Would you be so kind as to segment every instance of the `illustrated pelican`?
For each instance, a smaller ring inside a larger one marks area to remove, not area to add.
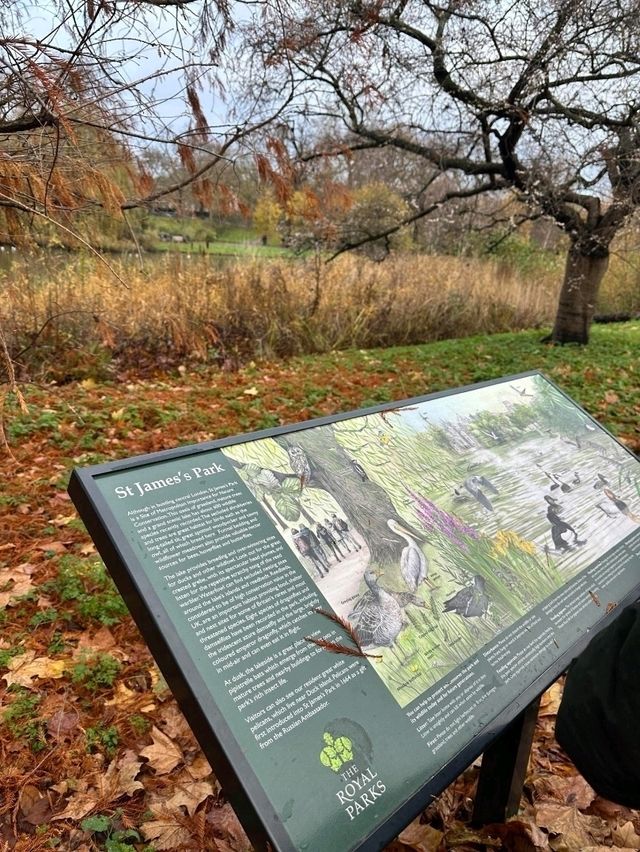
[[[411,533],[393,519],[389,519],[386,524],[394,533],[406,541],[407,545],[402,551],[400,561],[400,572],[409,590],[414,593],[421,582],[427,581],[428,561]]]

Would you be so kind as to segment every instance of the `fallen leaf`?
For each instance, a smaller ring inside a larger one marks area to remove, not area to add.
[[[162,707],[161,716],[164,732],[172,739],[179,739],[181,738],[192,739],[193,735],[191,730],[182,713],[174,701]]]
[[[549,689],[545,691],[541,698],[539,713],[540,716],[555,716],[557,714],[562,696],[563,688],[559,682],[555,682]]]
[[[207,813],[206,820],[211,827],[214,833],[229,841],[233,845],[234,849],[251,850],[252,846],[237,817],[230,804],[226,802],[219,806],[214,807]]]
[[[174,786],[175,790],[174,794],[170,799],[166,800],[167,807],[173,810],[182,806],[187,808],[188,815],[193,816],[199,805],[209,796],[213,795],[214,791],[210,782],[189,780],[182,783],[176,782]]]
[[[550,848],[547,834],[534,823],[521,818],[515,818],[503,823],[488,825],[483,828],[487,837],[499,837],[503,844],[503,848],[512,852],[546,852]]]
[[[181,750],[172,740],[156,727],[154,726],[150,733],[153,740],[153,744],[147,747],[140,752],[141,756],[147,758],[151,767],[155,770],[157,774],[166,774],[183,761],[183,756]]]
[[[46,657],[36,657],[36,652],[32,650],[11,658],[7,664],[9,671],[2,676],[8,686],[15,684],[32,689],[32,678],[49,679],[58,679],[63,677],[66,665],[65,660],[56,660]]]
[[[258,389],[254,386],[251,387],[246,389],[242,392],[246,395],[249,395],[254,397],[258,395],[259,393]]]
[[[554,852],[583,852],[585,847],[596,844],[603,840],[608,831],[606,823],[597,816],[584,815],[574,806],[563,805],[556,802],[547,801],[539,804],[535,807],[535,820],[538,825],[547,829],[553,836],[549,843]]]
[[[29,563],[24,563],[23,565],[0,570],[0,608],[10,605],[11,599],[26,594],[33,588],[33,584],[31,580],[31,574],[34,566]]]
[[[115,705],[121,708],[137,704],[140,700],[145,698],[145,695],[129,688],[125,684],[120,681],[116,686],[113,697],[104,701],[105,706],[110,706]]]
[[[640,849],[640,837],[636,832],[633,821],[628,821],[612,829],[612,835],[614,842],[617,846],[634,849]]]
[[[28,783],[22,790],[20,796],[20,808],[23,818],[32,825],[39,825],[48,822],[52,816],[49,804],[48,798],[42,794],[38,788]]]
[[[95,652],[108,652],[122,660],[126,660],[129,658],[124,656],[113,635],[108,627],[102,627],[92,635],[85,631],[82,635],[73,653],[74,660],[81,657],[90,651]]]
[[[88,556],[93,554],[97,552],[95,546],[91,541],[81,547],[79,551],[81,555]]]
[[[56,516],[55,518],[51,519],[50,523],[58,527],[62,527],[67,525],[77,518],[75,514],[65,516],[61,515]]]
[[[204,754],[198,753],[193,762],[185,767],[190,776],[195,780],[201,780],[211,775],[212,769]]]
[[[403,844],[418,852],[436,852],[440,847],[444,833],[427,824],[421,824],[418,819],[412,822],[402,831],[398,837],[398,841]]]
[[[553,798],[566,805],[573,805],[579,809],[584,810],[589,807],[596,797],[596,792],[581,775],[562,776],[555,774],[541,775],[533,781],[533,785],[539,798],[544,799]]]
[[[192,840],[191,832],[184,826],[183,821],[179,817],[171,815],[162,815],[156,819],[142,824],[140,827],[145,839],[153,842],[153,846],[158,850],[168,850],[190,843]]]
[[[606,391],[604,395],[604,399],[607,404],[614,404],[620,401],[618,394],[613,391]]]
[[[65,819],[80,820],[99,805],[103,806],[125,795],[130,797],[138,790],[143,789],[143,784],[135,779],[140,770],[142,765],[133,752],[129,750],[118,760],[112,761],[105,772],[96,772],[91,776],[91,784],[84,780],[80,782],[80,789],[68,800],[66,809],[52,818],[56,820]]]
[[[47,720],[47,730],[50,736],[57,738],[62,738],[76,729],[79,721],[79,715],[75,710],[67,711],[59,709]]]
[[[61,541],[52,541],[40,545],[36,545],[36,549],[42,551],[46,553],[50,552],[56,554],[62,554],[67,552],[66,544]]]

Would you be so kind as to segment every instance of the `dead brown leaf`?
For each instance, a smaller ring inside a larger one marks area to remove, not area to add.
[[[47,797],[43,795],[39,789],[31,784],[27,784],[22,789],[20,795],[20,809],[22,816],[25,820],[33,825],[39,825],[48,821],[51,817],[51,813]]]
[[[633,821],[628,821],[615,827],[612,832],[612,836],[615,844],[619,847],[623,847],[633,849],[640,849],[640,837],[636,832]]]
[[[403,830],[398,837],[398,841],[402,844],[417,852],[437,852],[441,845],[443,837],[443,832],[436,829],[430,825],[420,823],[418,818]]]
[[[582,852],[588,846],[600,843],[608,833],[608,826],[599,817],[582,814],[575,806],[565,805],[550,801],[544,801],[535,806],[535,820],[538,825],[547,829],[551,835],[549,845],[556,852]]]
[[[183,761],[182,751],[172,740],[154,725],[150,733],[153,740],[153,744],[147,747],[140,752],[141,756],[147,758],[151,767],[155,770],[157,774],[167,774],[180,763]]]
[[[537,794],[540,799],[556,799],[564,805],[573,805],[580,810],[585,810],[591,805],[596,796],[595,791],[581,775],[562,776],[558,774],[547,774],[539,776],[532,781]]]
[[[508,852],[546,852],[550,849],[547,834],[540,829],[534,822],[521,818],[514,818],[505,823],[494,824],[483,827],[483,831],[487,837],[498,837],[502,842],[504,850]]]
[[[135,779],[142,765],[133,752],[129,750],[118,760],[112,761],[105,772],[97,771],[90,776],[90,783],[85,780],[80,782],[78,791],[71,796],[64,811],[52,818],[56,820],[65,819],[80,820],[99,805],[103,806],[123,796],[131,796],[138,790],[143,789],[143,784]]]
[[[2,676],[8,686],[15,684],[29,688],[33,688],[32,679],[36,677],[40,679],[58,679],[63,677],[66,665],[65,660],[54,660],[48,657],[36,657],[36,652],[32,650],[11,658],[7,664],[9,671]]]
[[[0,608],[16,603],[12,599],[28,593],[33,588],[33,584],[31,580],[31,574],[36,567],[29,563],[23,563],[25,564],[0,570]]]
[[[47,721],[47,730],[50,736],[57,738],[63,738],[77,728],[79,720],[79,715],[77,711],[73,710],[69,711],[65,711],[61,708],[54,713]]]
[[[109,653],[121,661],[127,661],[129,658],[127,654],[117,642],[108,627],[102,627],[91,636],[86,630],[81,636],[77,646],[74,650],[73,655],[74,660],[90,652],[98,652]]]
[[[186,844],[192,841],[192,836],[190,831],[184,826],[184,822],[181,818],[170,814],[165,815],[160,815],[157,819],[141,824],[141,830],[146,840],[152,841],[154,847],[158,850],[169,850]]]
[[[618,394],[613,391],[607,390],[604,395],[604,399],[607,404],[614,404],[620,401]]]
[[[174,786],[175,791],[172,797],[166,801],[167,808],[174,811],[180,807],[185,807],[189,815],[193,816],[199,805],[209,796],[214,794],[213,786],[210,782],[204,781],[196,781],[190,780],[187,775],[187,780],[177,781]]]
[[[165,705],[161,711],[161,716],[163,729],[167,736],[173,739],[183,739],[192,740],[193,736],[192,732],[182,713],[174,701]]]
[[[562,696],[563,688],[559,682],[555,682],[541,697],[539,716],[555,716],[557,714]]]
[[[599,845],[601,846],[593,846],[585,847],[581,852],[610,852],[613,847],[617,852],[634,852],[634,850],[630,848],[626,847],[615,847],[605,846]]]
[[[208,777],[212,773],[212,769],[204,754],[198,753],[191,764],[186,766],[187,771],[193,780],[200,780]]]
[[[219,806],[213,807],[207,814],[206,819],[215,835],[221,837],[230,843],[235,852],[248,852],[253,848],[230,804],[226,802]]]
[[[56,554],[63,554],[67,552],[67,548],[66,545],[70,542],[54,541],[50,541],[36,546],[36,549],[45,552],[45,553],[50,552]]]

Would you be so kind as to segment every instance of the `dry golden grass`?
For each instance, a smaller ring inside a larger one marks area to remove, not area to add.
[[[129,287],[121,285],[103,264],[85,257],[74,256],[57,269],[35,269],[19,259],[0,283],[3,292],[0,314],[13,356],[33,344],[18,360],[51,364],[62,359],[69,368],[74,351],[80,367],[90,351],[108,350],[128,361],[155,358],[161,363],[181,359],[229,359],[297,354],[340,348],[386,346],[542,326],[552,322],[562,271],[561,258],[526,273],[497,262],[441,256],[397,256],[380,263],[346,255],[327,265],[312,260],[244,260],[222,266],[206,258],[166,255],[152,258],[142,272],[133,261],[113,264]],[[637,273],[620,262],[604,285],[603,301],[609,310],[637,310]]]

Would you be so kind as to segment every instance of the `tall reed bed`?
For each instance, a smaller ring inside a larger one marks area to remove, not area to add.
[[[378,264],[356,256],[344,256],[327,265],[313,258],[297,260],[240,260],[222,265],[210,257],[152,256],[141,269],[135,259],[110,261],[124,285],[97,259],[77,255],[47,262],[47,258],[17,258],[0,278],[0,316],[12,355],[29,366],[76,363],[80,372],[89,352],[135,364],[142,358],[163,365],[190,359],[221,362],[256,357],[276,357],[346,348],[363,348],[413,343],[546,325],[552,321],[561,274],[561,263],[529,273],[497,262],[442,256],[397,256]],[[626,310],[634,299],[628,274],[618,295],[614,286],[605,291],[609,309]]]

